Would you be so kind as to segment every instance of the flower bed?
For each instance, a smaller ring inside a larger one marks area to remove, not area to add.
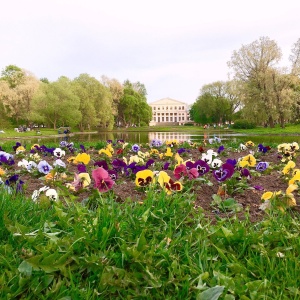
[[[265,212],[275,209],[284,211],[288,208],[297,209],[298,184],[300,179],[300,170],[296,168],[299,163],[297,155],[299,148],[298,143],[290,143],[282,144],[272,148],[262,144],[256,145],[251,141],[237,145],[222,145],[221,139],[217,138],[201,144],[194,143],[173,141],[163,142],[156,140],[144,145],[130,144],[120,141],[108,141],[105,146],[97,150],[93,147],[86,148],[82,145],[76,149],[73,143],[62,142],[55,148],[49,148],[44,145],[32,145],[29,149],[18,143],[9,151],[0,150],[0,178],[1,188],[7,190],[11,193],[23,193],[34,201],[47,207],[54,201],[68,202],[73,201],[81,202],[85,205],[93,207],[100,193],[104,198],[106,193],[118,202],[123,202],[129,199],[143,204],[143,200],[150,191],[154,194],[164,192],[171,202],[172,196],[179,193],[193,199],[195,209],[203,209],[206,215],[214,219],[236,215],[244,216],[247,210],[251,220],[256,221],[262,218]]]

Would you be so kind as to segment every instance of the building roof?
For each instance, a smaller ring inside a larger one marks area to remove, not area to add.
[[[173,99],[166,97],[168,98],[165,98],[155,101],[151,103],[149,103],[150,107],[152,105],[188,105],[187,103]]]

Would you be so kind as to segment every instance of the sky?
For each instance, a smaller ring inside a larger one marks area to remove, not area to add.
[[[142,83],[146,86],[148,103],[167,97],[191,104],[195,102],[203,85],[218,81],[226,81],[233,77],[227,64],[234,51],[264,36],[276,41],[283,54],[281,65],[289,66],[288,58],[294,45],[300,37],[300,0],[254,0],[250,1],[232,0],[125,0],[0,0],[1,7],[0,16],[0,71],[9,65],[15,65],[31,72],[38,78],[47,78],[51,81],[56,81],[61,75],[73,79],[85,72],[101,81],[102,75],[119,80],[122,84],[125,80]]]

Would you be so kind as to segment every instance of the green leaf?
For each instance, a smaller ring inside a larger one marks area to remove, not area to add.
[[[219,298],[223,292],[224,288],[224,286],[216,286],[211,288],[210,288],[202,292],[197,296],[197,300],[215,300],[219,299]]]
[[[27,261],[23,261],[19,266],[18,268],[19,272],[26,276],[31,276],[32,274],[32,267]]]
[[[144,250],[146,245],[147,245],[147,241],[144,234],[144,230],[143,230],[138,240],[137,245],[137,251],[141,252],[142,251]]]
[[[149,207],[143,214],[142,216],[142,220],[146,223],[147,220],[149,215],[150,209]]]

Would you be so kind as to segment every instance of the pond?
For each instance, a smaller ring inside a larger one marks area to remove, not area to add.
[[[113,140],[113,141],[121,139],[127,142],[136,143],[146,143],[150,142],[154,139],[158,139],[162,141],[175,139],[179,141],[185,141],[189,140],[195,142],[200,142],[205,139],[207,140],[211,138],[217,137],[224,141],[237,141],[246,142],[251,140],[255,143],[261,143],[259,142],[270,143],[296,142],[300,143],[300,135],[247,135],[223,131],[207,133],[202,132],[198,134],[194,132],[193,133],[189,132],[104,132],[81,134],[76,134],[69,136],[62,135],[49,138],[48,137],[42,138],[32,138],[23,140],[30,144],[36,143],[45,144],[48,142],[53,142],[58,143],[63,140],[67,140],[70,142],[93,142],[109,140]],[[17,141],[22,141],[22,139],[14,139]]]

